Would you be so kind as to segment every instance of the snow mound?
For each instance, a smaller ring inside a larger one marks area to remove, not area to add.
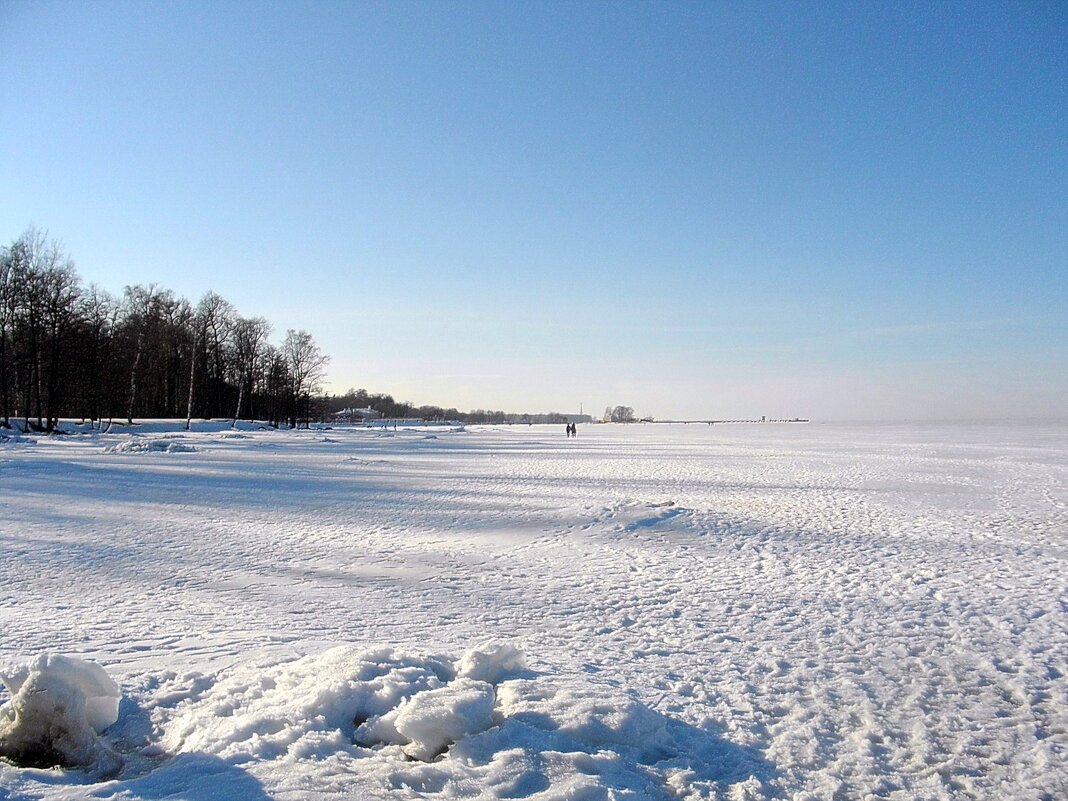
[[[504,675],[525,669],[523,656],[519,649],[510,643],[497,641],[487,641],[467,651],[456,664],[457,676],[494,684],[499,682]]]
[[[263,670],[245,669],[217,684],[205,698],[188,706],[167,728],[162,746],[173,753],[194,751],[224,757],[270,759],[282,755],[323,757],[347,746],[398,746],[410,759],[431,760],[464,737],[493,726],[496,695],[493,684],[523,665],[522,653],[510,644],[490,640],[466,652],[455,664],[446,657],[400,654],[389,648],[366,651],[345,645]]]
[[[12,696],[10,702],[0,708],[0,755],[22,766],[46,768],[50,767],[81,768],[94,777],[103,778],[117,774],[122,766],[121,759],[96,736],[117,720],[120,695],[119,688],[99,665],[76,658],[42,653],[31,664],[1,673],[0,678]]]
[[[756,760],[739,770],[739,764],[747,761],[736,747],[712,735],[659,713],[621,693],[606,693],[586,687],[561,687],[543,679],[506,681],[496,688],[495,726],[458,743],[449,751],[452,759],[465,765],[490,797],[535,796],[539,799],[589,798],[594,799],[630,798],[663,799],[716,797],[717,786],[757,772]]]
[[[157,452],[176,453],[197,452],[195,447],[181,442],[165,439],[133,439],[110,446],[105,449],[105,453],[153,453]]]
[[[751,778],[760,767],[736,747],[712,734],[658,713],[623,693],[583,685],[563,686],[546,677],[515,677],[524,662],[519,650],[508,643],[486,642],[453,660],[443,657],[400,653],[388,648],[368,651],[345,646],[276,666],[240,668],[203,695],[178,707],[164,726],[163,747],[170,751],[220,759],[238,766],[258,761],[257,775],[290,776],[296,764],[319,765],[351,785],[352,779],[387,790],[407,787],[423,792],[443,792],[443,788],[480,788],[483,797],[670,799],[714,796],[716,785]]]
[[[163,746],[173,752],[202,752],[226,758],[236,757],[270,759],[286,754],[303,758],[324,757],[352,743],[358,724],[394,710],[401,702],[418,692],[438,689],[455,677],[451,664],[442,658],[397,654],[390,648],[368,651],[344,646],[260,671],[253,669],[241,671],[219,684],[202,701],[192,704],[168,727]]]

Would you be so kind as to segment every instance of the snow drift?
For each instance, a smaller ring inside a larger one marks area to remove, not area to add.
[[[260,668],[240,668],[203,695],[178,708],[162,745],[172,753],[206,753],[238,765],[268,762],[279,765],[310,760],[333,765],[331,774],[360,778],[385,789],[409,788],[420,793],[475,787],[488,797],[536,795],[539,799],[636,797],[653,798],[701,797],[723,777],[721,769],[727,749],[723,741],[652,710],[624,694],[558,686],[550,677],[533,677],[523,668],[523,655],[512,644],[493,641],[471,649],[454,661],[445,657],[341,646],[291,662]]]
[[[0,708],[0,755],[21,766],[43,768],[56,767],[83,769],[92,776],[101,778],[117,774],[122,766],[121,759],[97,735],[117,720],[120,695],[119,688],[99,665],[79,659],[60,655],[42,654],[29,664],[0,674],[0,679],[11,694],[11,701]]]
[[[104,452],[121,454],[136,453],[181,453],[196,452],[196,447],[171,439],[152,439],[135,438],[106,447]]]

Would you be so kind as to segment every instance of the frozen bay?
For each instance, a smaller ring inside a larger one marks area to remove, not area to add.
[[[593,425],[567,440],[562,426],[239,431],[208,423],[191,432],[160,422],[120,433],[14,437],[0,444],[0,661],[18,666],[46,651],[98,662],[122,688],[119,718],[102,736],[126,766],[112,778],[0,764],[0,798],[528,798],[1051,799],[1068,796],[1068,425],[1052,423],[873,425]]]

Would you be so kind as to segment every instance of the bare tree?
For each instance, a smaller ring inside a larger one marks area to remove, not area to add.
[[[277,427],[281,424],[283,416],[287,416],[292,405],[290,401],[291,385],[286,359],[280,349],[268,344],[265,349],[262,362],[264,369],[264,388],[266,404],[267,418],[272,426]]]
[[[148,416],[178,415],[180,407],[181,355],[188,330],[188,323],[191,313],[188,302],[178,298],[169,290],[164,290],[153,284],[147,287],[139,285],[126,287],[124,293],[122,330],[127,341],[127,350],[131,351],[129,392],[127,408],[127,422],[132,423],[135,412],[139,410]]]
[[[21,408],[24,429],[30,427],[30,418],[36,411],[38,429],[42,426],[42,359],[44,282],[42,274],[42,258],[47,248],[48,242],[46,234],[31,226],[13,245],[10,251],[12,257],[10,268],[12,315],[12,350],[13,384],[16,401]]]
[[[295,426],[300,418],[307,419],[328,359],[306,331],[289,331],[281,349],[268,344],[271,326],[263,317],[240,318],[231,304],[214,292],[207,292],[194,309],[187,300],[154,285],[126,287],[120,303],[95,286],[83,291],[73,263],[61,245],[33,227],[8,246],[0,248],[0,425],[9,426],[19,417],[27,428],[35,416],[37,429],[54,430],[60,416],[79,415],[92,421],[121,412],[131,424],[135,417],[179,417],[184,410],[188,427],[194,412],[209,417],[233,416],[234,422],[259,403],[276,425],[286,418]]]
[[[71,386],[64,373],[71,369],[70,358],[71,335],[75,329],[80,291],[79,280],[74,270],[73,262],[60,245],[51,242],[45,254],[40,284],[42,293],[42,319],[47,347],[47,360],[45,372],[45,396],[46,430],[51,431],[55,430],[64,400],[62,392]]]
[[[295,428],[298,424],[298,418],[302,416],[307,424],[307,411],[312,393],[318,391],[329,357],[323,354],[311,335],[305,330],[296,331],[289,329],[282,346],[282,354],[288,369],[291,392],[292,407],[290,414],[290,425]]]
[[[21,402],[24,424],[28,427],[31,414],[35,414],[38,428],[54,429],[61,400],[60,394],[71,382],[61,379],[64,358],[69,358],[70,335],[75,323],[79,284],[72,261],[60,243],[49,238],[47,233],[32,227],[0,255],[0,382],[3,386],[4,423],[9,426],[12,395]]]
[[[3,247],[0,251],[0,403],[4,427],[10,427],[11,406],[12,400],[11,373],[8,365],[13,343],[12,331],[16,312],[16,299],[17,295],[15,286],[16,262],[20,257],[17,251],[18,242],[9,247]]]
[[[114,333],[118,323],[119,305],[111,295],[95,285],[91,285],[81,298],[78,314],[84,357],[81,361],[81,375],[77,385],[80,396],[79,410],[83,420],[87,418],[93,422],[100,421],[106,412],[109,416],[113,413],[115,379],[112,361],[114,353]]]
[[[250,399],[253,393],[253,383],[256,369],[262,358],[271,328],[270,324],[264,317],[246,318],[238,317],[233,327],[234,360],[238,390],[237,402],[232,424],[232,428],[236,426],[237,421],[240,417],[246,393]]]

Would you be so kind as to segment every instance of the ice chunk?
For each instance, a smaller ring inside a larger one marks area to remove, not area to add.
[[[525,668],[525,663],[521,651],[510,643],[490,640],[474,647],[464,653],[457,665],[457,676],[495,684],[508,674]]]
[[[121,759],[96,736],[118,718],[119,688],[99,665],[79,659],[57,655],[42,654],[29,665],[0,676],[13,698],[0,709],[0,755],[25,767],[48,767],[83,768],[96,777],[112,776],[122,768]]]
[[[429,761],[446,750],[448,746],[468,735],[489,729],[493,725],[494,689],[489,683],[463,678],[439,689],[424,691],[413,696],[378,724],[383,729],[391,729],[407,742],[402,748],[409,757],[424,761]]]
[[[35,659],[33,663],[0,673],[0,680],[12,696],[16,696],[27,680],[36,673],[46,673],[50,678],[63,682],[80,691],[84,698],[87,722],[98,734],[117,720],[121,694],[118,686],[99,664],[77,658],[53,654],[42,654]]]

